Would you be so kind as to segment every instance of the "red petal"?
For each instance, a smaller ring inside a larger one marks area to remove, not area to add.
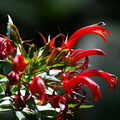
[[[83,70],[87,69],[89,61],[88,57],[86,57],[84,63],[78,68],[76,69],[83,69]]]
[[[24,60],[24,57],[21,55],[16,55],[13,60],[13,70],[17,72],[20,71],[20,72],[24,71],[25,67],[30,63],[26,63]]]
[[[50,44],[50,48],[53,48],[54,50],[55,46],[55,40],[60,37],[66,37],[62,34],[58,34],[58,35],[51,39]]]
[[[81,83],[86,84],[91,90],[93,94],[95,102],[96,101],[98,100],[98,96],[102,97],[99,86],[91,79],[87,77],[83,76],[77,76],[79,77],[75,77],[69,80],[64,80],[63,83],[64,88],[67,92],[71,92],[73,87]]]
[[[41,37],[42,37],[45,44],[47,43],[47,41],[45,37],[39,32],[37,31]]]
[[[109,82],[111,92],[113,92],[114,85],[115,87],[117,83],[117,82],[115,77],[112,75],[106,72],[99,70],[88,70],[84,72],[83,72],[77,76],[87,76],[85,77],[97,76],[101,77],[107,80],[108,84]]]
[[[106,56],[106,55],[102,50],[98,49],[88,49],[90,50],[86,50],[82,51],[73,57],[73,60],[72,58],[70,63],[73,65],[76,64],[79,60],[85,57],[93,55],[101,55]]]
[[[43,80],[39,77],[35,77],[29,84],[29,86],[31,90],[32,94],[39,94],[39,97],[42,103],[44,102],[46,93],[45,86]]]
[[[68,40],[69,41],[65,41],[67,42],[65,43],[68,48],[71,49],[80,37],[86,34],[94,33],[100,35],[104,40],[104,42],[107,42],[107,40],[104,34],[110,35],[111,37],[111,34],[104,28],[97,25],[93,25],[85,27],[84,27],[76,31]]]

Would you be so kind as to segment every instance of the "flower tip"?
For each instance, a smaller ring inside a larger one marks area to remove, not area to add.
[[[98,53],[104,56],[108,56],[107,55],[106,53],[102,51],[98,51]]]
[[[100,49],[96,49],[98,50],[96,51],[98,55],[108,56],[107,55],[107,54],[101,50]]]
[[[100,22],[96,25],[105,26],[107,24],[103,22]]]

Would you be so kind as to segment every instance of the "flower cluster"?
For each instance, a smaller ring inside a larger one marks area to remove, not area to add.
[[[6,110],[13,110],[17,114],[17,110],[22,112],[19,114],[27,113],[36,115],[36,119],[44,118],[48,117],[52,119],[59,120],[67,119],[67,114],[74,114],[74,109],[79,109],[83,104],[86,100],[86,92],[83,86],[89,87],[92,92],[94,101],[98,101],[98,98],[102,96],[100,88],[97,83],[93,81],[90,77],[94,76],[98,76],[103,78],[107,81],[110,86],[111,93],[117,84],[117,80],[115,76],[109,73],[99,70],[91,69],[93,70],[87,70],[89,63],[89,56],[95,55],[99,55],[106,56],[106,53],[99,49],[91,49],[87,50],[79,49],[72,49],[80,37],[86,34],[93,33],[100,35],[103,38],[104,42],[108,42],[104,34],[111,35],[106,29],[101,26],[105,24],[103,22],[85,27],[82,28],[76,31],[70,38],[66,37],[61,33],[51,39],[49,36],[48,40],[40,33],[38,32],[42,38],[45,44],[46,45],[38,49],[37,49],[35,44],[29,44],[29,41],[23,41],[21,38],[17,28],[13,23],[9,15],[9,20],[7,28],[7,36],[1,35],[0,42],[0,58],[1,62],[0,71],[1,74],[0,79],[1,79],[0,84],[2,91],[0,95],[0,105],[3,111]],[[60,37],[62,41],[59,47],[56,47],[56,42]],[[8,104],[7,108],[2,106],[6,105],[4,104]],[[48,111],[52,111],[53,114],[49,114]],[[27,45],[28,50],[25,49]],[[21,116],[16,115],[17,118]]]

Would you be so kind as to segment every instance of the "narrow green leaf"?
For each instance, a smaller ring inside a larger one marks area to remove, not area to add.
[[[80,108],[90,108],[94,107],[94,105],[81,105]]]
[[[13,39],[12,39],[15,43],[20,44],[22,44],[22,40],[20,36],[19,32],[17,28],[14,24],[8,23],[9,27],[10,25],[13,33]]]
[[[28,108],[24,108],[22,111],[27,114],[35,114],[28,109]]]
[[[8,23],[14,24],[13,23],[13,22],[9,14],[8,17]]]
[[[93,105],[80,105],[79,109],[80,108],[90,108],[95,106]],[[75,104],[69,104],[68,106],[72,108],[73,108],[77,105]]]
[[[14,25],[12,20],[10,16],[8,14],[8,19],[7,32],[6,34],[8,39],[12,40],[17,44],[22,44],[22,40],[20,36],[19,32],[16,26]]]
[[[7,34],[6,32],[7,38],[12,40],[13,38],[13,31],[10,25],[9,24],[14,24],[13,23],[13,22],[10,16],[8,14],[8,21],[9,25],[8,23],[7,26]]]
[[[4,77],[5,78],[0,78],[0,84],[4,84],[9,81],[8,80],[8,79]]]
[[[41,117],[38,109],[37,108],[33,98],[31,97],[27,102],[28,107],[34,111],[35,112],[36,120],[41,120]]]
[[[7,111],[12,110],[12,108],[10,100],[4,100],[6,101],[2,101],[0,104],[0,111]]]

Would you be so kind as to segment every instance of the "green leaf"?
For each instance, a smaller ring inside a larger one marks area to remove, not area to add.
[[[48,76],[46,72],[40,74],[37,76],[39,76],[44,79],[46,79],[50,81],[62,82],[54,76],[49,75]]]
[[[48,104],[42,105],[37,105],[37,107],[39,110],[40,111],[53,110],[54,110],[54,107],[53,109],[49,103]]]
[[[35,114],[29,110],[31,109],[26,108],[25,107],[22,111],[27,114]]]
[[[3,93],[5,93],[6,89],[6,84],[0,84],[0,86],[2,90]]]
[[[25,115],[22,111],[16,111],[16,116],[18,119],[19,120],[27,120],[26,116]]]
[[[3,78],[5,78],[5,76],[1,74],[0,75],[0,80]]]
[[[3,99],[5,99],[6,97],[6,95],[2,94],[4,95],[0,94],[0,100]],[[7,98],[8,99],[8,96]]]
[[[61,74],[61,70],[57,69],[53,69],[49,71],[49,73],[51,76],[55,76],[59,74],[60,72]]]
[[[94,105],[81,105],[80,108],[90,108],[94,107]]]
[[[38,105],[37,106],[37,107],[42,115],[43,118],[49,118],[50,119],[51,118],[53,120],[54,117],[58,114],[59,110],[60,109],[56,109],[55,111],[55,109],[51,107],[50,103],[46,103],[48,104]]]
[[[12,68],[11,64],[8,62],[4,62],[3,65],[2,70],[3,68],[3,73],[7,75],[8,74],[9,74]]]
[[[19,32],[16,26],[14,25],[12,20],[10,16],[8,14],[8,19],[7,32],[6,34],[8,39],[13,40],[13,42],[17,43],[18,44],[22,44],[22,40],[20,36]]]
[[[0,84],[4,84],[8,82],[8,79],[4,77],[5,78],[0,78]]]
[[[80,108],[90,108],[95,106],[93,105],[80,105],[79,109]],[[68,106],[72,108],[73,108],[77,105],[75,104],[69,104]]]
[[[7,34],[6,32],[7,38],[12,40],[13,38],[13,31],[10,25],[9,24],[13,24],[13,22],[10,16],[8,14],[8,23],[9,23],[7,26]]]
[[[31,97],[28,101],[27,99],[27,104],[29,108],[35,112],[36,120],[41,120],[41,117],[38,109],[33,98]]]
[[[62,67],[65,65],[61,63],[59,64],[55,64],[51,66],[51,67],[55,68],[54,67],[56,68],[59,67],[57,68]]]
[[[47,120],[46,119],[48,118],[48,120],[53,120],[58,113],[59,112],[57,112],[54,110],[44,110],[46,111],[41,111],[43,119]]]
[[[13,23],[13,22],[10,16],[8,14],[8,23],[14,24]]]
[[[11,105],[11,101],[10,100],[6,100],[0,103],[0,111],[8,111],[13,109]]]

